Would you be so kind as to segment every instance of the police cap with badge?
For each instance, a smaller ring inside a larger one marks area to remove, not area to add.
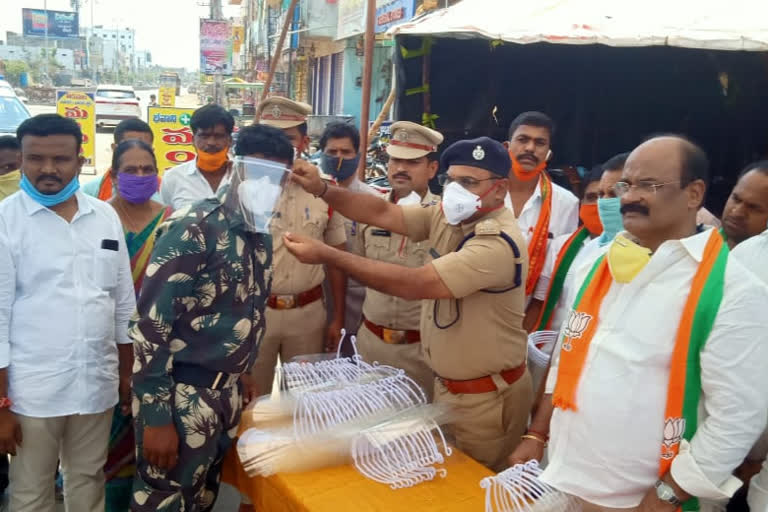
[[[438,147],[444,140],[443,135],[436,131],[421,125],[408,121],[399,121],[392,124],[391,129],[391,138],[386,150],[389,155],[393,157],[408,160],[417,159],[437,151]]]
[[[508,151],[501,143],[488,137],[458,141],[447,148],[441,158],[441,167],[447,169],[452,165],[463,165],[483,169],[504,178],[508,177],[512,164]]]
[[[312,112],[312,106],[308,104],[291,100],[287,98],[277,96],[273,96],[264,100],[259,106],[257,117],[259,124],[263,124],[273,126],[277,128],[284,129],[295,127],[307,122],[307,118]]]

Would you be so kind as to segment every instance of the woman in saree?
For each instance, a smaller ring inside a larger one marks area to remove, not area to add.
[[[131,259],[131,267],[135,290],[138,296],[154,243],[156,230],[172,211],[151,198],[158,188],[158,170],[152,147],[140,140],[125,140],[114,149],[111,172],[112,181],[116,183],[116,193],[109,202],[118,214],[124,229],[127,248]],[[108,457],[104,468],[106,480],[106,512],[128,512],[135,469],[135,447],[131,411],[125,410],[118,404],[115,409],[111,428]]]

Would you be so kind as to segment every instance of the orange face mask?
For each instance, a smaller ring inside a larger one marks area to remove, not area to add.
[[[600,235],[603,231],[603,227],[599,217],[597,204],[582,204],[579,211],[580,218],[586,228],[592,236]]]
[[[529,181],[535,178],[538,178],[539,174],[545,169],[547,165],[547,160],[543,161],[534,169],[530,171],[524,169],[515,156],[510,152],[510,156],[512,163],[512,170],[517,179],[521,181]]]
[[[204,172],[214,172],[220,170],[225,165],[228,160],[228,147],[226,147],[217,153],[208,153],[198,150],[197,153],[197,167]]]

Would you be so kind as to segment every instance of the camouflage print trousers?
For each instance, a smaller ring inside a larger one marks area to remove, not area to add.
[[[134,397],[137,460],[137,473],[134,479],[131,507],[132,512],[205,512],[211,510],[218,494],[222,460],[237,433],[241,412],[241,396],[238,384],[218,391],[178,383],[174,385],[173,406],[173,418],[179,437],[179,453],[177,465],[167,472],[149,464],[142,456],[143,436],[143,423],[140,411],[136,415],[138,403]]]

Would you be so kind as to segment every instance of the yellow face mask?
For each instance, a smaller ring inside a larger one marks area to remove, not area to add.
[[[651,259],[651,252],[650,250],[635,243],[622,235],[617,235],[615,239],[611,244],[608,251],[607,256],[608,265],[614,280],[620,283],[630,283]]]

